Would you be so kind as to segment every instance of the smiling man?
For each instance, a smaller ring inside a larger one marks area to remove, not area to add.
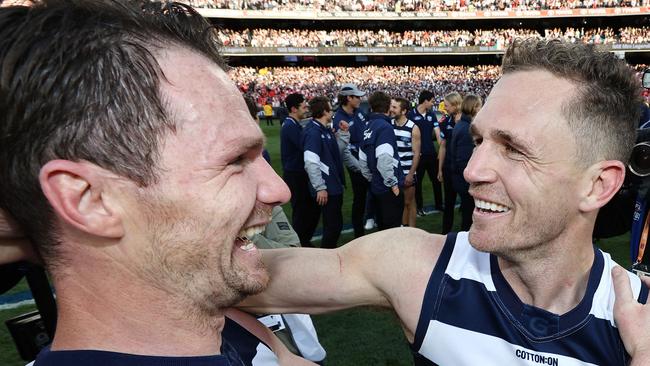
[[[270,220],[272,206],[288,201],[288,188],[261,156],[264,139],[239,92],[225,72],[214,33],[205,31],[210,25],[187,6],[148,2],[144,10],[129,1],[51,1],[31,8],[17,7],[0,9],[0,206],[10,214],[33,244],[52,277],[57,293],[58,321],[53,345],[39,354],[36,365],[112,364],[127,365],[229,365],[222,353],[223,309],[264,288],[269,280],[259,252],[248,238],[261,231]]]
[[[650,355],[650,310],[646,304],[648,283],[618,267],[607,254],[594,247],[591,235],[598,210],[613,197],[623,182],[626,161],[634,144],[640,86],[634,74],[624,62],[586,45],[532,39],[513,43],[504,56],[503,75],[471,125],[476,147],[464,173],[477,206],[470,231],[440,236],[413,229],[393,229],[360,238],[334,251],[305,250],[264,252],[271,276],[270,289],[249,304],[270,306],[274,311],[315,312],[365,305],[393,307],[415,352],[417,365],[512,365],[516,364],[583,365],[627,365],[631,355],[635,365],[643,365]]]

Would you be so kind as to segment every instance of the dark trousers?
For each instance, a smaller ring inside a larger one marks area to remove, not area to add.
[[[415,198],[416,196],[416,205],[418,210],[424,209],[423,208],[422,185],[424,181],[424,176],[425,170],[432,183],[434,196],[434,205],[437,210],[442,210],[442,191],[440,182],[437,180],[438,168],[437,155],[421,155],[416,173],[417,174],[416,191]]]
[[[328,195],[327,205],[321,206],[323,225],[323,231],[321,243],[321,248],[336,248],[338,243],[342,228],[342,211],[341,211],[343,199],[343,195]]]
[[[454,219],[455,204],[456,202],[457,194],[453,187],[451,171],[443,167],[443,177],[444,199],[444,204],[442,224],[442,235],[446,234],[452,231]]]
[[[375,211],[377,218],[377,222],[378,230],[382,230],[401,226],[403,210],[404,208],[404,196],[402,191],[400,188],[400,192],[397,196],[391,191],[380,194],[372,194],[374,203]]]
[[[273,122],[273,117],[271,116],[267,116],[265,117],[266,121],[266,125],[268,126],[272,126],[274,125]]]
[[[468,192],[469,188],[469,184],[464,180],[462,173],[458,173],[454,172],[452,175],[452,181],[453,187],[456,191],[460,198],[461,202],[460,206],[461,214],[461,231],[467,231],[470,229],[472,222],[472,215],[475,207],[473,198],[471,196]]]
[[[283,177],[291,192],[292,221],[292,225],[298,236],[302,246],[311,246],[311,239],[318,223],[320,213],[320,209],[315,200],[311,195],[309,191],[309,180],[306,172],[291,172],[285,171]]]
[[[369,183],[360,172],[355,172],[348,170],[352,187],[353,195],[351,218],[355,238],[357,238],[364,235],[364,214],[366,203],[366,199]]]

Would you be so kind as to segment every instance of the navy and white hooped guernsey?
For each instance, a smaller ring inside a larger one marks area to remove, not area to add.
[[[594,247],[595,257],[584,298],[575,308],[562,316],[522,303],[508,284],[501,273],[495,256],[477,251],[470,246],[467,232],[449,235],[427,286],[412,348],[417,353],[415,365],[480,365],[484,366],[537,365],[575,366],[580,365],[626,365],[629,359],[613,319],[614,290],[610,271],[616,264],[609,255]],[[642,287],[639,278],[630,273],[633,293],[640,303],[646,303],[649,289]]]

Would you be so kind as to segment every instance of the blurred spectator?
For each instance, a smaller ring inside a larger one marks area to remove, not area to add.
[[[316,11],[334,12],[338,11],[361,12],[398,12],[469,11],[483,10],[488,11],[513,10],[537,10],[560,9],[588,8],[636,7],[648,5],[648,0],[505,0],[364,0],[262,0],[185,0],[188,4],[200,8],[263,10]]]
[[[308,100],[316,95],[324,95],[334,101],[340,88],[344,83],[355,83],[358,88],[367,92],[383,91],[392,96],[401,96],[412,102],[417,101],[418,92],[425,89],[432,91],[436,98],[436,105],[441,101],[443,96],[452,91],[457,91],[462,94],[473,93],[485,98],[500,74],[497,66],[482,65],[480,66],[438,66],[434,67],[398,66],[388,67],[374,66],[352,67],[283,67],[258,69],[247,67],[235,67],[230,71],[230,75],[244,94],[252,96],[256,100],[270,98],[274,101],[281,101],[288,95],[295,92],[303,94]]]
[[[608,44],[625,43],[634,44],[650,42],[650,27],[637,28],[627,27],[616,30],[609,28],[602,28],[590,29],[570,27],[564,30],[557,28],[544,30],[544,36],[535,30],[527,29],[481,29],[472,31],[468,30],[417,30],[398,32],[347,29],[326,31],[322,30],[288,29],[257,29],[238,31],[223,29],[219,31],[219,37],[224,46],[233,47],[469,47],[474,46],[489,47],[499,50],[504,50],[516,38],[542,37],[551,38],[561,38],[574,42],[581,42],[593,44]]]

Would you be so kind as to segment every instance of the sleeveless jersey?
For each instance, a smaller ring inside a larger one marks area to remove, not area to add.
[[[594,247],[595,255],[584,298],[576,307],[565,314],[559,315],[522,303],[501,274],[496,256],[473,249],[469,243],[467,232],[449,235],[427,286],[412,348],[416,354],[416,365],[480,365],[484,366],[523,365],[558,365],[565,366],[588,365],[626,365],[629,359],[615,324],[613,314],[614,292],[610,271],[616,264],[609,255]],[[639,278],[629,273],[634,295],[642,304],[646,302],[648,289],[641,285]]]
[[[402,126],[398,126],[394,119],[392,122],[396,139],[396,144],[401,167],[403,168],[403,173],[407,175],[412,166],[413,161],[412,140],[412,131],[415,124],[413,121],[409,120]]]

